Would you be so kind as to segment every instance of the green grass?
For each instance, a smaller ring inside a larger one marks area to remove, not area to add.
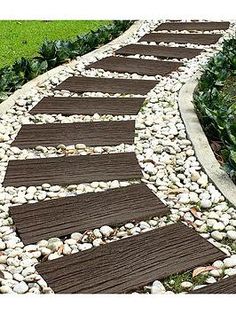
[[[180,293],[187,290],[181,287],[181,283],[185,281],[192,282],[193,286],[193,287],[204,284],[208,276],[208,274],[206,273],[199,274],[199,275],[193,278],[192,277],[192,273],[190,272],[185,272],[185,273],[174,275],[173,275],[169,277],[164,280],[163,284],[167,290],[170,290],[174,292],[175,293]]]
[[[103,20],[67,20],[55,21],[57,20],[49,21],[23,21],[9,20],[3,21],[0,21],[0,68],[6,65],[10,65],[17,59],[24,57],[32,57],[36,56],[39,49],[45,39],[51,40],[66,39],[71,39],[77,35],[89,32],[91,30],[95,30],[101,26],[109,23],[111,21]]]

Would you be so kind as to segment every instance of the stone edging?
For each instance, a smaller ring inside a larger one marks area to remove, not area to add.
[[[215,157],[213,152],[209,144],[206,136],[202,128],[194,108],[193,99],[193,94],[196,87],[198,83],[197,79],[198,75],[189,81],[181,88],[178,101],[179,105],[179,109],[186,128],[187,134],[189,138],[192,143],[197,158],[206,173],[211,181],[215,184],[218,189],[231,204],[236,208],[236,186],[224,170],[222,170],[219,163]]]
[[[23,85],[20,89],[17,90],[10,96],[4,101],[0,104],[0,114],[3,114],[14,105],[16,100],[27,92],[30,91],[31,88],[43,83],[45,81],[52,77],[52,76],[57,74],[61,71],[65,69],[65,67],[71,67],[75,66],[78,61],[77,59],[76,59],[62,65],[60,65],[48,71]],[[99,53],[103,53],[107,51],[110,47],[116,44],[121,44],[126,40],[139,29],[143,22],[144,21],[135,21],[128,30],[127,30],[121,35],[105,45],[94,50],[80,57],[83,58],[87,58],[91,57],[95,54]]]

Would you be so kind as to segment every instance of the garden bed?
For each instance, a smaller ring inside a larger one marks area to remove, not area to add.
[[[200,121],[213,151],[217,159],[223,168],[229,175],[232,180],[236,183],[236,97],[236,39],[233,38],[224,42],[222,51],[215,55],[208,63],[200,79],[194,95],[195,107]]]
[[[0,23],[0,36],[1,40],[0,47],[0,68],[14,63],[18,59],[22,57],[29,58],[37,56],[40,47],[45,39],[50,40],[70,40],[75,37],[86,33],[90,31],[95,31],[102,26],[108,25],[112,21],[102,20],[2,20]]]
[[[71,40],[59,40],[45,41],[40,48],[37,56],[32,58],[25,58],[23,57],[10,66],[6,66],[0,69],[0,102],[6,99],[15,91],[29,81],[61,64],[92,51],[101,46],[109,42],[113,39],[121,35],[124,31],[130,27],[133,21],[125,20],[118,20],[101,27],[94,31],[93,30],[83,35],[79,35],[75,38]]]

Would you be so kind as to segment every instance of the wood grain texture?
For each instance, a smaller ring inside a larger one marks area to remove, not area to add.
[[[141,97],[135,97],[129,98],[125,97],[121,98],[109,97],[111,98],[99,97],[62,97],[44,97],[30,112],[30,114],[61,114],[66,116],[71,115],[92,115],[96,113],[103,115],[137,115],[145,99]]]
[[[60,144],[69,145],[77,144],[81,143],[87,146],[107,146],[118,145],[122,143],[129,144],[134,144],[135,128],[135,121],[102,121],[100,122],[92,122],[70,123],[60,123],[38,124],[31,124],[23,125],[12,144],[22,149],[35,147],[39,145],[44,146],[56,146]]]
[[[134,153],[114,153],[112,154],[78,156],[56,157],[51,158],[19,160],[10,160],[7,169],[4,181],[2,186],[21,186],[40,185],[44,183],[66,185],[83,183],[87,183],[95,181],[101,181],[133,179],[137,179],[142,177],[142,173],[139,166],[138,162]]]
[[[70,77],[60,84],[54,89],[59,90],[68,90],[74,92],[80,93],[87,92],[99,92],[108,93],[115,94],[113,93],[130,94],[146,95],[159,81],[153,80],[126,79],[101,78],[85,77],[78,77],[72,76],[74,77]]]
[[[225,279],[222,279],[216,283],[210,284],[205,287],[195,290],[194,290],[189,293],[194,294],[236,294],[236,274]]]
[[[88,250],[54,260],[43,262],[37,265],[36,269],[54,291],[56,293],[125,293],[141,287],[158,279],[162,279],[174,274],[186,271],[194,268],[200,265],[206,265],[218,259],[224,258],[225,254],[204,239],[195,231],[186,226],[181,223],[177,223],[168,226],[117,241]]]
[[[86,65],[86,69],[94,68],[98,69],[102,69],[106,71],[126,73],[126,72],[131,73],[136,73],[142,75],[167,75],[173,71],[177,70],[182,64],[181,62],[164,61],[156,60],[148,60],[132,58],[118,57],[112,56],[97,61],[87,66]]]
[[[133,55],[138,54],[142,55],[153,56],[161,58],[189,58],[187,59],[193,58],[200,54],[203,50],[201,49],[184,48],[180,47],[173,47],[159,46],[136,44],[132,44],[125,46],[115,52],[118,54],[125,55]]]
[[[186,30],[190,31],[194,30],[199,31],[204,31],[221,30],[225,30],[229,28],[230,23],[228,22],[176,22],[170,23],[172,22],[161,23],[155,30],[157,31],[162,30]]]
[[[96,193],[87,193],[77,196],[67,197],[51,200],[38,202],[36,203],[10,207],[10,212],[15,224],[20,237],[25,245],[52,237],[57,237],[69,235],[74,232],[82,232],[106,225],[118,227],[117,226],[131,221],[141,221],[142,219],[149,218],[156,216],[161,216],[169,213],[169,209],[153,194],[145,184],[135,184],[127,187],[119,188]]]
[[[150,42],[154,42],[158,43],[163,42],[169,43],[172,42],[185,44],[187,43],[201,45],[207,45],[214,44],[220,39],[221,35],[215,34],[182,34],[162,33],[151,33],[146,35],[145,35],[138,41],[140,42],[145,41]]]

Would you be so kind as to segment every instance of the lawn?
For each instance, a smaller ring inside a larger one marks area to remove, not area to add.
[[[0,68],[6,65],[10,65],[17,59],[24,57],[32,57],[36,55],[39,48],[45,39],[51,40],[62,39],[70,39],[79,34],[85,33],[91,30],[94,30],[101,26],[110,23],[106,20],[68,20],[54,21],[23,21],[9,20],[3,21],[0,21]]]

